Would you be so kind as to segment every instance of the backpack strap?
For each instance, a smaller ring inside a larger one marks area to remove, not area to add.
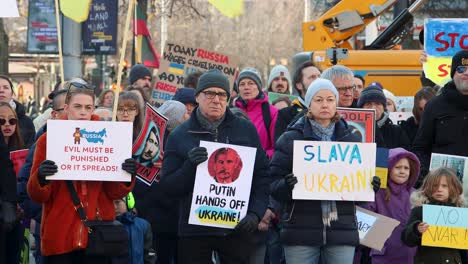
[[[270,130],[271,122],[270,105],[268,102],[263,102],[262,105],[262,112],[264,123],[267,133],[269,142],[271,142],[271,137]]]

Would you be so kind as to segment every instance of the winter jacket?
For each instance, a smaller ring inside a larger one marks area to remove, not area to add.
[[[179,207],[180,211],[179,222],[179,236],[226,236],[232,233],[233,229],[228,229],[194,225],[187,224],[189,217],[196,171],[196,167],[188,159],[188,152],[192,149],[199,146],[201,140],[253,147],[257,149],[254,168],[249,204],[247,209],[248,213],[253,213],[261,220],[267,208],[268,200],[268,189],[270,182],[268,175],[268,159],[262,147],[255,127],[248,121],[234,116],[228,108],[226,111],[224,119],[219,126],[215,134],[203,129],[197,117],[198,108],[194,110],[189,120],[180,125],[170,134],[167,142],[160,183],[168,195],[180,199]]]
[[[152,247],[152,234],[151,225],[145,220],[141,218],[137,217],[131,212],[127,212],[123,214],[116,217],[116,219],[124,225],[128,233],[129,237],[129,256],[125,256],[112,259],[112,264],[116,264],[120,263],[125,264],[150,264],[155,263],[156,259],[156,255]]]
[[[429,169],[431,153],[438,153],[454,155],[468,156],[468,140],[465,139],[468,132],[468,95],[463,95],[457,90],[452,80],[443,87],[442,94],[433,98],[426,104],[425,108],[418,132],[413,144],[413,150],[420,160],[422,168],[421,175],[426,175]]]
[[[303,103],[303,99],[297,99],[293,101],[291,106],[282,109],[278,111],[278,115],[277,120],[275,126],[275,132],[274,138],[275,136],[275,143],[281,135],[286,131],[289,124],[292,123],[297,120],[299,115],[303,113],[307,108]]]
[[[411,144],[409,145],[412,147],[410,147],[412,150],[413,143],[416,136],[417,132],[419,128],[419,125],[415,123],[415,118],[412,116],[407,119],[400,122],[399,125],[404,132],[405,132],[409,139]]]
[[[15,173],[13,168],[13,164],[10,159],[10,152],[0,129],[0,206],[2,201],[15,202],[17,201],[16,187],[16,180]]]
[[[381,264],[408,263],[412,263],[416,250],[403,244],[401,240],[401,234],[408,219],[411,211],[410,196],[414,190],[413,187],[417,180],[419,175],[419,168],[420,164],[416,155],[402,148],[396,148],[389,151],[389,174],[399,160],[406,158],[410,160],[411,172],[408,181],[401,185],[394,183],[389,177],[387,183],[387,189],[380,189],[375,196],[375,202],[366,204],[364,207],[379,214],[398,220],[400,223],[393,231],[391,235],[386,241],[381,251],[371,249],[372,264]],[[390,200],[386,202],[385,197],[388,190],[390,193]]]
[[[25,115],[25,107],[20,103],[16,101],[14,101],[16,105],[16,109],[15,109],[18,119],[19,127],[21,130],[21,132],[24,143],[25,148],[28,148],[34,141],[35,132],[35,128],[33,122],[29,117]]]
[[[287,174],[292,173],[293,157],[293,144],[295,140],[299,140],[320,141],[321,140],[312,130],[310,123],[306,117],[301,117],[296,123],[288,127],[288,131],[283,134],[278,140],[275,147],[275,153],[270,164],[270,176],[275,180],[271,185],[271,195],[280,202],[284,203],[289,212],[288,219],[283,222],[283,228],[281,234],[281,239],[285,245],[299,245],[310,246],[333,245],[348,245],[355,246],[359,244],[359,238],[355,213],[355,203],[352,201],[336,201],[338,216],[338,221],[332,221],[330,227],[323,226],[322,218],[321,201],[317,200],[292,200],[292,193],[287,186],[283,178]],[[351,131],[345,121],[342,119],[335,124],[335,129],[332,141],[353,142],[359,142],[359,140]]]
[[[37,141],[33,164],[31,170],[32,173],[27,186],[28,193],[33,201],[43,204],[43,212],[41,224],[41,253],[45,256],[68,253],[72,251],[86,248],[88,236],[87,230],[76,212],[68,190],[66,186],[66,182],[62,180],[55,180],[44,186],[40,186],[38,178],[38,169],[40,165],[46,158],[47,133],[44,133]],[[80,199],[85,206],[87,219],[93,220],[97,219],[108,220],[115,220],[115,211],[113,200],[122,198],[134,188],[134,178],[131,183],[92,181],[73,181],[77,193]],[[93,115],[91,120],[95,121],[99,120],[99,116]]]
[[[278,113],[278,109],[275,107],[269,104],[268,97],[265,93],[264,95],[257,99],[253,99],[246,102],[240,98],[236,101],[235,106],[241,109],[246,112],[249,118],[254,125],[257,131],[260,138],[261,144],[263,148],[271,159],[274,149],[274,134]],[[268,105],[271,118],[271,122],[269,127],[267,130],[265,121],[263,117],[262,104],[266,104]]]
[[[380,128],[376,125],[375,141],[378,147],[383,148],[396,148],[401,147],[409,150],[411,143],[408,137],[402,128],[396,125],[395,126],[389,117],[385,122]]]
[[[421,245],[421,240],[422,236],[417,229],[418,224],[422,222],[422,216],[423,206],[417,206],[411,210],[411,214],[403,231],[401,234],[401,238],[404,244],[410,247],[417,247],[417,252],[414,258],[414,264],[429,264],[454,263],[461,264],[460,250],[451,248],[436,247],[424,246]]]

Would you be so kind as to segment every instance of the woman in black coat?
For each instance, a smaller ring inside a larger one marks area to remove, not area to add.
[[[275,180],[271,186],[271,195],[276,199],[284,204],[288,212],[287,218],[283,223],[283,229],[281,233],[281,239],[285,247],[286,263],[319,263],[320,258],[323,263],[353,263],[353,259],[355,248],[359,243],[359,237],[356,224],[355,205],[352,201],[292,200],[292,191],[298,179],[292,174],[294,140],[328,141],[359,142],[358,138],[352,133],[347,124],[336,112],[336,108],[339,97],[337,90],[330,81],[323,79],[317,79],[308,88],[305,101],[309,108],[308,113],[293,124],[288,129],[277,141],[274,154],[270,166],[270,173]],[[381,184],[375,180],[374,184]]]

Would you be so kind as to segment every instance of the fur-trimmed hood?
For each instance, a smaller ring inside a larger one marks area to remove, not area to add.
[[[459,196],[457,201],[453,201],[446,203],[439,202],[432,199],[426,196],[421,190],[417,190],[411,194],[410,199],[411,204],[412,208],[424,205],[425,204],[445,205],[450,206],[456,206],[456,204],[460,204],[461,206],[465,206],[465,201],[463,193]]]

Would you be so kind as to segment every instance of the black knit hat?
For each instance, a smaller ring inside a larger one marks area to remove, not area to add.
[[[369,102],[373,102],[382,103],[384,107],[385,110],[386,108],[386,98],[384,94],[382,89],[375,85],[371,85],[367,87],[367,88],[363,90],[359,99],[357,105],[358,108],[362,108],[365,104]]]
[[[459,51],[454,55],[452,59],[451,72],[451,77],[452,79],[454,75],[457,67],[460,66],[468,66],[468,50],[463,50]]]
[[[129,76],[129,80],[130,84],[136,83],[135,82],[139,79],[141,79],[147,76],[152,77],[152,73],[151,72],[147,67],[142,64],[135,64],[131,69]]]
[[[230,94],[230,86],[228,78],[220,71],[218,70],[214,69],[208,71],[201,75],[198,81],[197,87],[195,90],[195,95],[197,95],[204,90],[211,87],[215,87],[223,89],[227,93],[228,97],[228,101],[229,100]]]

